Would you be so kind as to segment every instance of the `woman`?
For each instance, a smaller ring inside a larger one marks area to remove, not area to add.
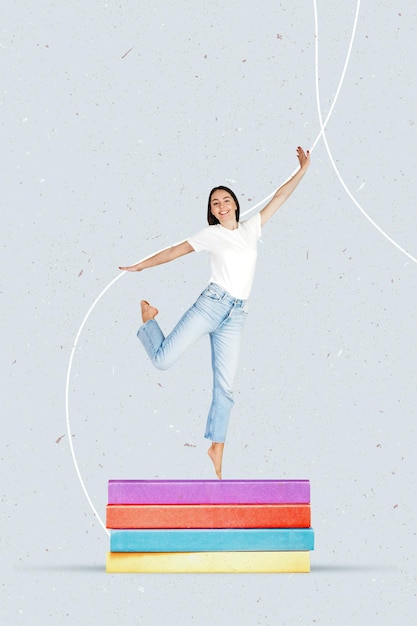
[[[159,310],[145,301],[141,300],[142,325],[137,334],[154,365],[160,369],[166,369],[176,361],[183,352],[205,334],[210,336],[213,377],[213,397],[207,420],[205,437],[213,442],[208,452],[217,476],[221,480],[223,452],[230,412],[233,405],[233,382],[237,368],[240,342],[256,265],[257,245],[262,227],[293,192],[303,177],[310,163],[310,154],[298,146],[297,155],[300,166],[296,174],[278,189],[269,203],[258,213],[246,221],[239,222],[239,202],[233,191],[222,185],[211,190],[209,197],[207,218],[209,226],[180,244],[168,248],[135,265],[118,268],[127,271],[139,271],[168,262],[194,251],[206,250],[210,252],[211,274],[210,283],[190,309],[185,313],[171,333],[166,338],[155,320]]]

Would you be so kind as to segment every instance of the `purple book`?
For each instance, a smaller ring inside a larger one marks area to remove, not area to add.
[[[309,480],[109,480],[108,487],[108,504],[310,504],[310,485]]]

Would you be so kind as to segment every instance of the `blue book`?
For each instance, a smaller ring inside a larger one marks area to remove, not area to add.
[[[112,530],[110,537],[110,552],[199,552],[222,551],[309,551],[314,549],[314,530],[310,528],[270,528],[228,529],[192,529],[154,530],[150,529],[142,530]]]

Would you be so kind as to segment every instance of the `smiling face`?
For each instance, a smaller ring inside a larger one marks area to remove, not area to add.
[[[208,216],[208,220],[211,225],[219,223],[227,228],[236,228],[239,220],[239,205],[236,197],[232,190],[222,187],[212,189],[209,197]]]
[[[231,195],[223,190],[218,190],[213,193],[210,201],[211,211],[212,215],[217,218],[220,223],[231,218],[236,222],[236,206],[234,201]]]

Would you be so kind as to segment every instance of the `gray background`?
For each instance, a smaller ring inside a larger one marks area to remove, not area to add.
[[[118,274],[117,265],[131,263],[204,227],[207,192],[214,184],[227,183],[236,190],[244,211],[262,201],[296,168],[295,146],[311,146],[320,132],[315,83],[314,4],[306,1],[204,2],[5,1],[1,8],[2,277],[2,399],[1,488],[2,622],[9,624],[395,624],[414,624],[416,529],[415,415],[417,275],[415,149],[416,6],[413,0],[362,2],[352,53],[342,90],[326,130],[329,146],[343,180],[364,211],[413,258],[400,251],[367,220],[343,188],[321,140],[313,152],[311,169],[292,198],[264,229],[224,463],[224,478],[310,478],[316,543],[310,575],[105,575],[104,566],[109,541],[103,526],[108,478],[214,478],[203,433],[211,386],[208,344],[201,342],[169,372],[153,371],[136,338],[139,299],[145,297],[160,307],[160,323],[168,330],[208,280],[208,258],[196,254],[140,275],[123,275],[96,301]],[[318,1],[320,97],[323,117],[329,111],[343,68],[352,32],[356,4]],[[65,389],[71,351],[83,320],[70,372],[68,429],[66,420]],[[81,480],[99,516],[94,513],[83,492]],[[77,475],[69,444],[70,437],[81,481]]]

